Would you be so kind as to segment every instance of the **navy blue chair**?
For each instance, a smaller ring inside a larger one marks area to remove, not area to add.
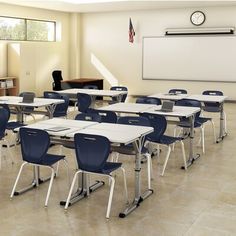
[[[187,90],[183,89],[170,89],[168,93],[173,94],[187,94]]]
[[[54,91],[58,91],[62,90],[61,83],[62,79],[63,81],[62,75],[62,71],[58,70],[56,70],[52,72],[53,81],[54,81],[52,84],[53,89]]]
[[[53,117],[67,117],[67,115],[69,104],[69,97],[66,95],[62,95],[56,92],[46,91],[44,93],[44,98],[55,99],[60,99],[64,100],[64,103],[58,104],[56,105],[53,115]]]
[[[51,154],[47,153],[50,146],[50,139],[49,135],[46,131],[42,130],[22,127],[19,132],[21,144],[21,150],[23,162],[21,166],[15,182],[10,197],[13,198],[17,184],[18,182],[24,166],[28,164],[32,165],[35,167],[46,167],[51,169],[51,176],[49,185],[45,202],[45,207],[47,207],[53,181],[55,175],[55,171],[54,170],[53,165],[62,160],[66,161],[65,160],[65,156],[63,155],[59,155]],[[36,180],[36,186],[40,185],[39,184],[37,178]]]
[[[91,96],[85,93],[78,93],[77,96],[77,101],[78,111],[85,113],[86,113],[89,108],[91,105],[92,101]]]
[[[221,109],[221,104],[217,102],[204,102],[203,111],[207,112],[216,113],[220,113],[222,108]],[[206,90],[201,94],[205,95],[216,96],[222,96],[224,95],[222,91],[214,90]],[[224,120],[224,129],[227,134],[227,125],[226,118],[226,114],[223,110]]]
[[[101,122],[101,116],[95,113],[80,113],[76,115],[75,120],[79,120],[90,121]]]
[[[154,132],[146,136],[147,141],[151,142],[152,143],[156,143],[160,145],[164,145],[168,147],[168,149],[165,160],[161,176],[163,176],[170,156],[171,150],[171,145],[177,142],[180,142],[181,146],[184,164],[185,169],[187,169],[186,159],[184,146],[183,139],[180,137],[175,137],[169,136],[164,134],[166,130],[167,124],[166,118],[165,117],[160,115],[147,113],[144,113],[141,115],[149,119],[151,125],[154,129]]]
[[[12,162],[13,164],[13,156],[10,149],[10,145],[7,139],[6,138],[6,128],[8,123],[9,115],[9,111],[6,109],[2,107],[0,109],[0,168],[1,170],[2,150],[2,145],[6,145],[8,152]]]
[[[159,98],[151,97],[141,97],[136,99],[136,103],[145,104],[151,104],[160,105],[162,104],[160,99]]]
[[[128,88],[124,86],[113,86],[109,89],[111,90],[120,91],[128,91]],[[123,94],[121,97],[120,102],[125,102],[126,99],[128,94],[126,93],[127,94]],[[119,102],[118,98],[116,97],[112,97],[112,101],[109,103],[111,104]]]
[[[110,191],[107,209],[106,218],[109,218],[111,207],[114,188],[115,182],[115,178],[110,174],[114,171],[120,168],[123,172],[125,189],[126,200],[128,201],[127,189],[126,182],[125,171],[122,167],[122,163],[116,163],[107,161],[110,151],[110,142],[106,137],[102,136],[95,135],[81,134],[78,133],[74,135],[75,148],[76,152],[76,157],[79,169],[75,174],[71,186],[66,202],[65,209],[69,208],[68,207],[71,196],[77,177],[79,173],[100,175],[109,177],[110,184]],[[89,188],[87,185],[87,195],[89,195]]]
[[[130,116],[126,116],[122,117],[119,117],[118,121],[116,122],[119,124],[131,125],[142,126],[150,126],[150,122],[149,121],[146,117]],[[147,163],[148,183],[148,188],[151,189],[151,183],[152,169],[152,165],[151,156],[148,149],[144,146],[145,144],[145,140],[143,140],[143,144],[142,148],[141,153],[147,159]],[[132,143],[128,145],[114,146],[112,146],[112,151],[117,153],[119,154],[128,155],[132,155],[132,156],[136,155],[136,152]],[[118,157],[117,155],[116,161],[118,161]]]
[[[111,111],[102,110],[98,109],[100,110],[92,109],[90,109],[86,112],[91,113],[93,113],[97,114],[101,116],[101,122],[108,123],[117,123],[117,116],[115,112]]]
[[[202,148],[202,152],[205,153],[205,147],[204,128],[204,124],[209,121],[210,121],[212,126],[213,132],[214,142],[216,142],[215,131],[214,123],[212,119],[212,118],[203,117],[199,116],[201,115],[201,110],[200,111],[196,113],[194,121],[194,128],[200,128],[201,130],[201,138]],[[176,102],[176,106],[183,106],[198,107],[201,109],[201,102],[197,100],[191,99],[182,99],[177,101]],[[178,126],[178,127],[191,129],[191,123],[190,123],[188,118],[181,118],[179,123]],[[176,130],[175,131],[176,133]]]
[[[61,95],[57,92],[48,91],[44,91],[44,95],[43,93],[44,97],[44,98],[55,99],[60,99],[61,97]]]

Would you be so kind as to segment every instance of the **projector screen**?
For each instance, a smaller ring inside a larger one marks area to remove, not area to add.
[[[142,78],[152,80],[176,80],[201,81],[236,82],[236,36],[165,36],[163,37],[144,37],[143,40],[142,65]]]

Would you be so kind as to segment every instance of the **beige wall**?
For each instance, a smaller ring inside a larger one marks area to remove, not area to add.
[[[70,53],[69,49],[70,45],[70,14],[61,12],[14,6],[5,4],[0,4],[0,15],[2,16],[23,17],[28,18],[48,20],[56,21],[58,24],[58,30],[61,30],[61,36],[59,37],[57,42],[42,43],[38,42],[16,42],[19,47],[19,54],[15,53],[14,50],[9,50],[8,59],[8,76],[15,76],[19,77],[20,87],[20,92],[25,91],[35,91],[40,96],[44,90],[52,90],[52,78],[51,74],[53,70],[58,69],[62,70],[64,79],[69,79],[70,77],[69,71],[70,57],[69,58]],[[12,42],[8,42],[10,46],[11,49]]]
[[[119,81],[119,84],[128,86],[129,90],[129,94],[150,94],[158,92],[165,92],[174,87],[181,88],[186,88],[191,93],[200,93],[206,89],[217,89],[223,90],[225,94],[229,95],[230,99],[236,99],[236,95],[235,91],[236,83],[202,82],[174,81],[142,80],[142,36],[163,36],[165,28],[174,28],[193,27],[189,20],[191,13],[195,10],[202,10],[206,15],[206,21],[203,26],[206,27],[223,27],[236,25],[236,7],[227,7],[223,8],[211,7],[212,8],[184,9],[168,9],[145,11],[101,13],[82,14],[81,19],[81,59],[81,76],[86,77],[102,77],[90,63],[90,54],[93,53],[110,71]],[[128,29],[129,17],[131,17],[136,31],[135,43],[131,45],[128,41]],[[106,87],[110,86],[107,82]],[[231,62],[229,57],[229,64]],[[235,79],[236,82],[236,74]]]
[[[0,43],[0,77],[8,76],[7,75],[7,44],[5,43]]]

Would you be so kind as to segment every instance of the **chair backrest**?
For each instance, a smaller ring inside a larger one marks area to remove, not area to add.
[[[149,122],[150,122],[150,126],[154,128],[154,131],[145,137],[148,139],[157,142],[159,142],[161,138],[165,132],[167,126],[167,122],[165,117],[161,115],[147,113],[143,113],[142,116],[148,118]]]
[[[4,108],[7,112],[8,117],[7,120],[11,119],[10,118],[11,112],[9,107],[8,104],[0,104],[0,108]]]
[[[64,103],[57,104],[54,111],[53,116],[54,117],[60,117],[65,116],[67,115],[67,111],[69,106],[69,97],[66,95],[62,95],[61,94],[60,99],[63,99],[64,101]]]
[[[0,139],[1,139],[5,136],[5,132],[9,117],[9,111],[3,107],[0,107]]]
[[[83,86],[83,89],[98,89],[98,86],[96,85],[87,85]]]
[[[78,133],[74,135],[75,148],[78,165],[81,170],[93,172],[98,172],[102,170],[105,164],[110,152],[110,143],[108,139],[106,137],[102,136],[85,134],[80,134]]]
[[[90,121],[101,122],[101,116],[95,113],[80,113],[76,115],[75,120],[79,120]]]
[[[61,95],[59,93],[50,91],[44,91],[44,98],[56,99],[60,99],[61,97]]]
[[[205,106],[204,110],[208,110],[209,107],[209,111],[219,111],[217,112],[221,111],[217,108],[220,108],[220,103],[216,102],[204,102],[204,106]],[[205,95],[216,96],[223,96],[223,92],[222,91],[214,90],[206,90],[201,94]]]
[[[111,90],[120,91],[128,91],[128,88],[124,86],[113,86],[109,89]],[[125,102],[126,98],[127,98],[127,94],[123,94],[125,95],[122,95],[121,102]],[[117,97],[112,97],[113,102],[114,101],[117,101]]]
[[[197,100],[193,99],[183,99],[176,101],[175,105],[178,106],[182,106],[197,107],[201,108],[201,102]],[[200,111],[196,113],[195,117],[195,121],[197,120],[201,113],[201,109]],[[179,120],[188,120],[188,118],[182,118]]]
[[[178,94],[187,94],[187,90],[183,89],[171,89],[170,88],[169,93]]]
[[[112,111],[100,110],[92,109],[90,109],[86,112],[89,113],[95,113],[101,116],[101,122],[108,123],[117,123],[117,117],[116,113]]]
[[[159,98],[151,97],[141,97],[136,99],[136,103],[145,104],[150,104],[161,105],[161,100]]]
[[[118,121],[116,122],[119,124],[135,125],[140,126],[150,126],[150,122],[148,118],[146,117],[139,116],[141,117],[135,116],[125,116],[123,117],[119,117]]]
[[[33,95],[31,96],[35,97],[35,93],[33,92],[22,92],[18,95],[21,97],[23,97],[28,94]],[[23,111],[24,109],[24,112],[32,112],[34,109],[34,107],[24,107]]]
[[[42,163],[42,161],[48,150],[50,143],[50,139],[48,134],[46,131],[37,129],[27,128],[21,127],[19,133],[20,134],[21,148],[22,156],[23,160],[32,163],[38,164]]]
[[[63,80],[62,75],[62,71],[58,70],[56,70],[52,72],[52,76],[54,81],[53,84],[53,90],[57,91],[62,90],[61,85],[61,80]]]
[[[90,96],[90,95],[83,93],[78,93],[77,96],[77,103],[78,109],[80,112],[84,112],[86,113],[92,102],[92,100]]]

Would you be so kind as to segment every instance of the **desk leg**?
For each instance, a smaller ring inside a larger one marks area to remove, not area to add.
[[[85,173],[81,173],[81,176],[79,176],[78,186],[77,190],[71,197],[69,205],[70,206],[86,197],[87,197],[87,191],[88,183],[86,179],[86,175]],[[93,185],[89,186],[89,192],[91,193],[93,192],[99,188],[105,185],[106,184],[102,181],[96,181]],[[65,206],[66,202],[66,200],[60,201],[60,203],[61,206]]]
[[[56,104],[52,104],[47,106],[46,105],[46,109],[48,113],[49,119],[52,119],[53,118],[53,114],[55,110],[56,106]]]
[[[216,142],[218,143],[222,141],[223,141],[224,137],[228,135],[227,134],[225,131],[225,127],[224,114],[224,105],[222,102],[221,106],[220,119],[220,129],[219,136]]]
[[[191,128],[190,129],[190,133],[189,148],[189,158],[187,162],[187,167],[191,166],[195,160],[199,158],[200,156],[200,154],[196,154],[194,157],[194,142],[193,144],[194,138],[194,119],[195,119],[194,115],[190,117]],[[183,167],[182,165],[181,169],[185,169],[184,165]]]
[[[141,169],[141,153],[142,145],[144,141],[144,137],[140,137],[142,138],[135,144],[137,152],[135,160],[135,197],[132,203],[122,212],[119,215],[120,218],[124,218],[138,207],[139,207],[140,203],[143,201],[153,193],[153,190],[151,189],[147,189],[142,195],[141,192],[141,175],[140,177]]]

